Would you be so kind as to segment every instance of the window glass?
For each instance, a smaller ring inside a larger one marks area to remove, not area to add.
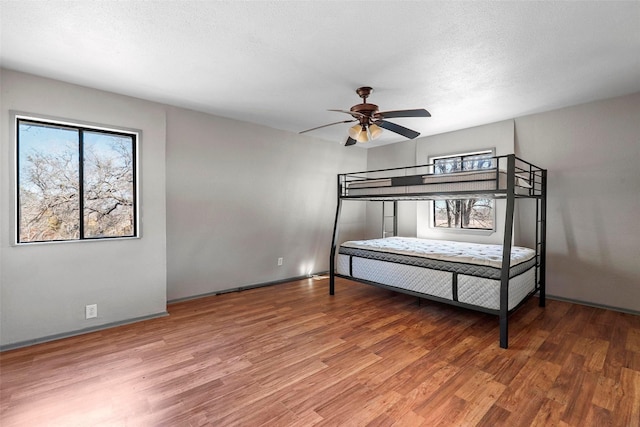
[[[462,171],[462,159],[459,157],[449,157],[447,158],[442,158],[434,160],[434,173],[439,174],[450,173]]]
[[[18,152],[19,174],[19,242],[78,239],[79,232],[79,134],[77,130],[25,122],[19,124],[19,148]]]
[[[100,237],[133,236],[134,215],[133,206],[134,202],[133,151],[132,137],[91,132],[85,132],[83,144],[84,174],[83,186],[84,202],[84,237]]]
[[[434,209],[433,214],[433,225],[437,228],[494,230],[494,201],[490,199],[475,199],[438,200],[433,202]],[[492,153],[488,152],[475,153],[467,155],[456,155],[432,159],[435,174],[444,174],[468,171],[494,168],[495,164]]]
[[[128,237],[136,235],[135,177],[135,134],[121,133],[22,119],[17,120],[18,243],[72,240],[106,237]]]

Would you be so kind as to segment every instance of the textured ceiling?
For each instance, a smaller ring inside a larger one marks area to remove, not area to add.
[[[383,110],[426,108],[434,117],[392,121],[430,135],[640,91],[640,2],[502,2],[316,1],[296,2],[274,1],[247,2],[186,1],[0,1],[1,44],[0,57],[2,67],[295,132],[351,117],[328,109],[347,109],[360,101],[354,90],[360,86],[372,86],[375,90],[369,100]],[[341,124],[306,134],[335,142],[344,141],[349,124]],[[400,137],[386,130],[382,138],[369,146],[402,141]]]

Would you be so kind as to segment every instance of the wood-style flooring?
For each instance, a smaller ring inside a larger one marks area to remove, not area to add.
[[[539,308],[534,297],[511,317],[509,349],[499,349],[497,317],[423,300],[344,280],[337,280],[336,296],[329,296],[327,278],[299,281],[172,304],[167,308],[171,316],[0,353],[0,424],[4,426],[327,426],[464,426],[640,426],[640,316],[549,300],[546,308]]]

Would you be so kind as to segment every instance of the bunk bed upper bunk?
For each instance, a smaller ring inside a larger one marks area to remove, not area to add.
[[[543,187],[546,171],[513,155],[494,156],[480,169],[442,173],[432,164],[342,174],[338,174],[338,196],[342,199],[393,200],[429,200],[471,198],[481,198],[494,199],[507,198],[511,186],[516,197],[526,197],[541,198],[543,194]]]
[[[546,170],[512,155],[494,157],[482,165],[482,169],[459,172],[443,173],[433,164],[342,174],[338,174],[338,200],[330,262],[330,295],[335,294],[335,277],[341,277],[421,297],[498,315],[500,327],[500,347],[508,348],[508,315],[537,292],[540,306],[545,305],[546,209]],[[338,250],[338,227],[342,202],[348,200],[386,201],[464,199],[470,198],[506,199],[505,226],[502,245],[480,245],[412,238],[392,241],[381,239],[343,243]],[[534,249],[515,247],[512,243],[515,200],[522,198],[535,199],[536,220],[535,225],[536,244]],[[476,253],[491,253],[487,259],[480,259]],[[464,253],[462,257],[450,257],[452,251]],[[476,252],[465,260],[465,251]],[[526,258],[521,258],[521,253],[527,253]]]

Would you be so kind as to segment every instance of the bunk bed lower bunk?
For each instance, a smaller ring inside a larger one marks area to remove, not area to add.
[[[335,277],[340,277],[458,306],[498,315],[500,328],[500,347],[508,348],[508,316],[534,294],[539,293],[539,306],[545,306],[546,171],[509,154],[495,158],[495,165],[505,164],[506,168],[496,168],[492,171],[453,176],[448,180],[443,176],[432,177],[427,174],[415,174],[415,170],[424,166],[388,169],[372,173],[344,174],[338,176],[338,202],[330,264],[330,295],[335,294]],[[342,202],[348,200],[396,201],[401,200],[435,200],[467,197],[506,199],[505,227],[502,245],[491,245],[451,241],[396,237],[345,242],[338,246],[338,226]],[[515,198],[536,198],[535,250],[511,245]],[[389,176],[380,178],[381,171]]]
[[[411,292],[418,296],[426,295],[431,298],[449,303],[453,302],[479,310],[497,311],[500,307],[500,280],[502,261],[502,246],[450,241],[400,237],[386,237],[388,238],[345,242],[340,246],[337,262],[337,274],[343,277],[377,283],[395,289]],[[536,291],[535,277],[536,255],[533,249],[514,246],[511,250],[509,277],[508,309],[512,310],[529,295]]]

